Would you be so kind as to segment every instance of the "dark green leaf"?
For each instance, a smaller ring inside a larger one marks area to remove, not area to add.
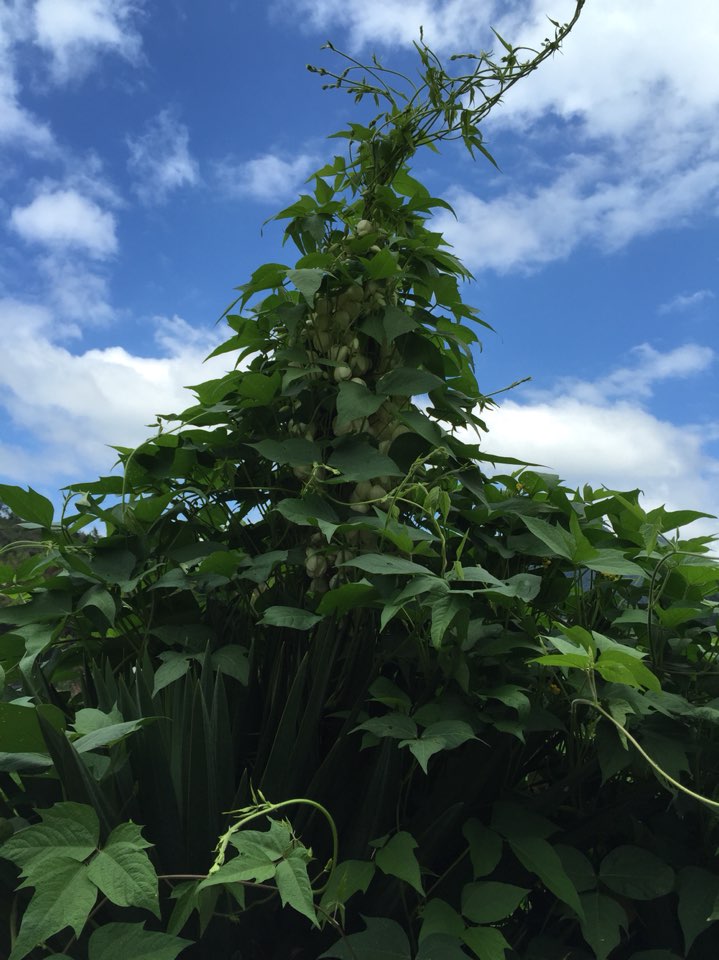
[[[581,899],[584,917],[581,921],[582,934],[595,953],[597,960],[607,960],[608,955],[620,942],[622,929],[627,929],[628,923],[626,915],[623,909],[617,901],[601,893],[592,892],[582,894]]]
[[[486,881],[468,884],[463,888],[462,897],[462,912],[465,917],[478,924],[490,924],[511,917],[530,891],[529,889],[494,881]]]
[[[0,484],[0,502],[6,506],[21,520],[36,524],[49,530],[53,522],[54,510],[52,502],[31,488],[25,490],[20,487],[6,484]]]
[[[135,960],[174,960],[187,947],[191,945],[190,941],[159,932],[145,931],[144,924],[134,923],[108,923],[98,928],[89,939],[89,960],[118,960],[124,958]]]
[[[376,866],[385,873],[398,878],[406,882],[421,894],[423,894],[423,890],[419,865],[414,852],[418,844],[409,833],[401,831],[390,838],[386,845],[377,851],[375,857]]]
[[[614,892],[621,896],[639,900],[649,900],[668,894],[674,887],[674,870],[655,855],[644,849],[630,845],[623,845],[612,850],[601,862],[599,874],[600,880]]]
[[[333,960],[411,960],[411,952],[409,940],[399,924],[390,919],[365,917],[364,921],[366,925],[365,931],[347,936],[318,956],[318,960],[325,958],[333,958]]]

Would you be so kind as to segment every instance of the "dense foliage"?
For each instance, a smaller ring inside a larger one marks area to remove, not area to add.
[[[312,178],[312,190],[279,215],[301,256],[293,266],[271,262],[255,271],[226,317],[233,334],[217,352],[235,355],[232,372],[194,388],[194,406],[159,421],[159,433],[135,450],[119,449],[124,475],[75,486],[59,523],[48,500],[31,491],[0,485],[0,498],[41,536],[42,549],[0,572],[10,604],[1,609],[0,791],[2,952],[12,958],[335,958],[339,960],[608,960],[705,960],[716,955],[719,875],[715,865],[719,702],[715,605],[719,571],[702,539],[681,541],[674,532],[701,514],[642,509],[637,491],[568,490],[557,477],[494,458],[482,442],[487,407],[473,372],[476,312],[464,302],[458,285],[470,276],[431,228],[431,209],[444,205],[411,176],[408,164],[417,149],[457,137],[486,154],[478,124],[505,92],[554,51],[574,21],[529,59],[502,40],[503,59],[473,58],[470,73],[452,78],[423,42],[418,85],[373,65],[326,76],[358,99],[373,97],[383,110],[373,122],[340,132],[348,148]],[[79,539],[95,523],[107,531],[96,539]]]

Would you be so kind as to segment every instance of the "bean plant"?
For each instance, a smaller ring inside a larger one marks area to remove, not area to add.
[[[366,66],[330,47],[337,68],[311,67],[328,86],[375,105],[376,117],[335,133],[338,153],[309,179],[306,192],[276,217],[298,259],[257,268],[225,315],[230,337],[213,354],[227,356],[227,375],[196,385],[188,409],[159,417],[155,433],[135,449],[118,447],[121,472],[69,487],[61,515],[37,492],[3,484],[0,498],[33,534],[18,562],[1,566],[0,833],[0,951],[11,960],[229,958],[248,960],[710,960],[718,947],[719,678],[715,612],[719,573],[707,539],[678,533],[702,513],[644,508],[637,490],[569,489],[557,476],[493,454],[486,428],[495,400],[481,392],[473,365],[485,320],[464,299],[470,274],[431,225],[433,210],[450,206],[429,192],[410,170],[416,153],[454,141],[494,163],[479,126],[506,94],[556,52],[580,16],[581,0],[569,24],[558,24],[537,52],[516,47],[496,34],[499,54],[461,54],[445,66],[420,37],[418,77],[405,77],[374,60]]]

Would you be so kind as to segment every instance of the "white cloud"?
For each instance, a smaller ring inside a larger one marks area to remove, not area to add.
[[[582,243],[613,252],[640,236],[683,225],[693,216],[719,213],[719,70],[715,69],[719,39],[719,4],[685,0],[678,15],[675,0],[603,0],[588,3],[561,53],[545,63],[532,77],[513,88],[485,126],[485,134],[508,128],[521,132],[526,157],[537,143],[540,151],[549,136],[557,143],[557,123],[566,148],[575,151],[555,174],[556,163],[529,189],[526,185],[527,162],[522,185],[509,185],[501,195],[479,197],[460,187],[453,192],[461,222],[456,226],[444,215],[438,220],[470,265],[500,270],[532,269],[568,256]],[[524,3],[502,4],[493,0],[297,0],[309,24],[324,31],[343,27],[352,47],[408,45],[422,22],[429,44],[442,52],[497,47],[484,32],[490,22],[510,41],[535,47],[552,31],[546,15],[565,22],[573,13],[575,0],[528,0]]]
[[[6,422],[23,434],[23,452],[19,454],[12,444],[0,445],[0,474],[20,483],[37,485],[39,476],[45,488],[90,478],[98,472],[109,470],[117,457],[108,444],[134,446],[152,432],[146,427],[158,413],[173,412],[190,405],[194,398],[182,387],[223,374],[229,364],[224,356],[203,364],[203,359],[217,343],[217,331],[199,331],[178,317],[155,319],[160,358],[139,357],[119,346],[73,353],[57,342],[56,318],[48,309],[14,300],[0,300],[0,335],[5,345],[5,361],[0,368],[0,402]]]
[[[691,215],[703,213],[708,205],[719,204],[719,151],[716,158],[676,168],[669,179],[636,165],[628,168],[619,163],[615,171],[604,170],[605,158],[571,155],[555,178],[530,190],[513,188],[498,196],[485,200],[464,189],[456,187],[449,191],[448,198],[457,213],[457,220],[444,210],[434,220],[434,228],[442,232],[471,269],[493,269],[499,272],[535,269],[547,263],[566,258],[581,245],[588,244],[607,252],[618,250],[636,238],[686,223]]]
[[[52,191],[39,193],[27,206],[13,208],[10,219],[11,225],[25,240],[38,243],[53,249],[75,248],[83,251],[96,258],[106,258],[117,251],[117,239],[115,231],[115,219],[112,213],[101,208],[97,203],[73,189],[57,189]]]
[[[645,407],[652,385],[671,377],[686,377],[706,371],[716,356],[707,348],[690,345],[662,354],[645,344],[635,351],[636,363],[621,367],[596,382],[561,380],[552,392],[531,394],[525,402],[505,401],[499,409],[483,414],[489,433],[484,443],[488,452],[538,463],[561,476],[570,486],[590,485],[620,490],[642,489],[647,506],[653,507],[665,503],[672,509],[689,508],[719,515],[719,459],[711,452],[711,444],[719,438],[719,424],[678,424],[662,419]],[[698,528],[706,532],[719,532],[719,521],[706,521]]]
[[[666,314],[674,312],[683,312],[704,302],[714,299],[715,295],[710,289],[702,289],[689,294],[679,294],[667,302],[660,305],[657,311],[661,314]]]
[[[310,154],[302,153],[290,160],[286,160],[274,154],[267,153],[247,161],[239,162],[227,160],[216,166],[216,175],[222,190],[231,197],[273,201],[296,192],[297,188],[312,171],[317,159]]]
[[[0,144],[22,147],[36,153],[50,151],[53,146],[53,137],[49,127],[20,104],[20,91],[16,77],[14,51],[14,46],[26,34],[29,15],[26,3],[17,1],[0,3]]]
[[[145,133],[138,137],[127,139],[130,156],[128,167],[136,180],[135,189],[142,202],[150,204],[163,202],[171,192],[181,187],[196,185],[199,181],[199,167],[189,150],[189,132],[186,126],[179,122],[171,108],[162,111],[149,123]]]
[[[113,52],[133,62],[137,60],[141,46],[140,38],[133,24],[140,5],[132,0],[37,0],[33,13],[33,20],[36,43],[51,54],[53,77],[60,82],[83,75],[92,67],[99,52]]]
[[[390,46],[410,43],[418,38],[421,25],[429,44],[437,49],[459,46],[463,49],[480,38],[480,30],[488,42],[487,25],[498,19],[498,4],[492,0],[291,0],[281,0],[274,6],[280,10],[291,10],[298,23],[320,30],[342,28],[348,30],[350,46],[355,49],[368,45]]]

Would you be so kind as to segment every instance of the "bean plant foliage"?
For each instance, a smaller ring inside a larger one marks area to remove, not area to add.
[[[518,49],[497,35],[500,55],[460,55],[449,71],[421,39],[417,80],[333,53],[343,69],[312,68],[332,86],[376,105],[377,117],[338,132],[339,153],[309,179],[308,191],[278,216],[299,259],[258,267],[226,314],[228,374],[195,386],[189,409],[159,418],[157,432],[136,449],[118,448],[123,473],[70,487],[62,517],[35,491],[2,485],[0,498],[34,534],[20,562],[0,567],[7,602],[0,607],[3,694],[0,703],[0,952],[11,959],[168,960],[183,958],[390,960],[699,960],[716,956],[719,933],[717,846],[719,685],[715,612],[719,575],[706,538],[681,539],[678,530],[703,514],[642,508],[637,491],[569,490],[556,476],[494,456],[485,447],[483,417],[494,401],[479,389],[472,362],[482,320],[459,290],[470,275],[431,226],[432,210],[445,207],[409,171],[415,153],[453,139],[491,160],[479,124],[510,89],[556,51],[580,14],[582,3],[537,52]]]

